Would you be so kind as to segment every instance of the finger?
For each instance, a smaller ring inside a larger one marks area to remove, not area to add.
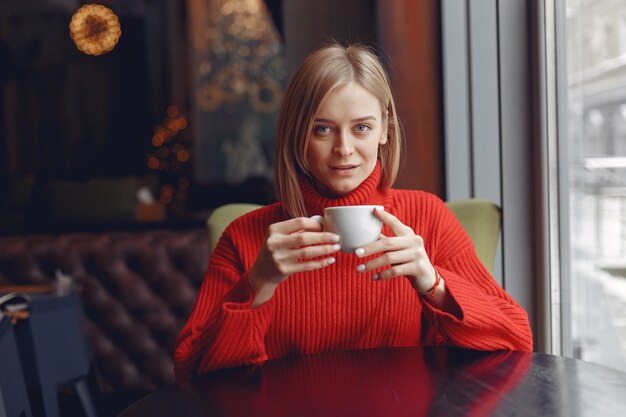
[[[286,250],[276,256],[276,258],[282,261],[305,260],[313,258],[317,258],[322,256],[329,255],[340,250],[341,246],[337,243],[330,245],[325,245],[309,246],[297,249],[291,250]]]
[[[393,266],[413,262],[417,260],[416,257],[415,252],[410,250],[401,250],[403,251],[387,252],[382,255],[356,267],[359,272],[366,272],[382,268],[391,265]],[[412,272],[417,272],[416,270]]]
[[[372,275],[372,279],[379,280],[385,280],[397,277],[412,276],[411,272],[411,268],[410,264],[403,264],[401,265],[397,265],[385,270],[378,273],[373,276]]]
[[[306,246],[335,243],[339,243],[339,236],[335,234],[327,232],[303,232],[299,233],[295,233],[287,236],[281,236],[281,242],[279,247],[288,249],[299,248]]]
[[[414,234],[413,229],[408,226],[404,224],[396,217],[390,213],[386,211],[379,208],[375,208],[374,211],[375,216],[391,229],[396,236],[405,236]]]
[[[281,269],[289,275],[300,272],[307,272],[326,267],[335,263],[335,257],[329,257],[323,259],[317,260],[313,260],[305,262],[293,262],[285,266]]]
[[[267,238],[266,245],[269,251],[273,253],[274,252],[283,250],[294,249],[306,246],[324,244],[339,243],[339,236],[335,234],[326,232],[294,232],[293,234],[285,235],[278,233],[272,234]]]
[[[412,236],[392,237],[385,237],[356,250],[355,253],[358,257],[364,257],[377,254],[383,252],[395,251],[407,248],[420,243],[416,241],[416,235]]]
[[[301,231],[316,231],[321,232],[323,228],[322,224],[318,221],[305,217],[299,217],[284,221],[275,223],[269,226],[269,230],[270,234],[275,233],[283,234],[287,235]]]

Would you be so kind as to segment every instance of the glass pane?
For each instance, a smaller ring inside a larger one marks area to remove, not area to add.
[[[570,242],[572,322],[572,343],[575,357],[609,366],[626,371],[626,0],[566,0],[566,17],[568,108],[568,132],[570,211]]]

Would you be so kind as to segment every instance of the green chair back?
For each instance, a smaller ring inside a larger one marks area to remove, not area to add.
[[[446,203],[471,239],[473,243],[478,257],[489,272],[492,274],[501,227],[501,212],[499,207],[494,203],[488,200],[480,199],[464,199],[466,200],[451,201]]]
[[[492,273],[501,226],[501,213],[499,207],[491,201],[480,199],[465,199],[446,203],[471,239],[476,249],[477,255],[485,267]],[[207,221],[210,247],[211,251],[214,249],[223,231],[235,218],[262,206],[254,204],[242,204],[234,203],[221,206],[212,212]]]
[[[223,232],[230,223],[237,218],[257,208],[261,207],[261,205],[242,203],[231,203],[218,207],[212,211],[207,220],[207,224],[209,239],[210,251],[213,251]]]

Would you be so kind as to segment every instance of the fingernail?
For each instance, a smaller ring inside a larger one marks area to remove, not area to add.
[[[332,258],[328,258],[327,261],[328,264],[334,264],[336,260],[334,259],[336,258],[330,257]]]
[[[340,237],[337,235],[332,235],[331,240],[335,242],[339,242],[340,241]]]
[[[336,244],[332,246],[332,250],[335,251],[336,251],[340,250],[341,246],[340,244]]]
[[[365,269],[365,265],[363,264],[359,264],[361,265],[358,265],[356,269],[357,269],[358,272],[363,272]]]
[[[365,250],[363,248],[359,248],[355,250],[355,254],[360,257],[364,255],[365,254]]]
[[[372,277],[372,280],[378,280],[379,277],[378,274],[374,274]]]

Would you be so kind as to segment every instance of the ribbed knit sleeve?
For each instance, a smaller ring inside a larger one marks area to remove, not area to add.
[[[532,337],[527,314],[495,281],[477,257],[471,241],[453,214],[442,201],[433,196],[429,204],[433,206],[427,211],[433,217],[431,221],[433,225],[433,244],[431,261],[443,278],[447,289],[460,308],[462,317],[458,317],[433,307],[430,303],[424,301],[424,314],[431,328],[426,330],[425,344],[442,345],[450,345],[479,350],[495,350],[506,349],[532,351]]]
[[[178,336],[174,358],[176,380],[181,380],[217,369],[261,362],[267,359],[264,337],[274,312],[274,304],[272,299],[256,309],[250,309],[253,297],[248,281],[247,267],[256,257],[263,233],[257,218],[252,223],[244,218],[231,224],[223,234],[212,256],[192,314]],[[237,244],[245,247],[239,249],[234,242],[234,236],[245,236],[247,239],[237,239]]]

